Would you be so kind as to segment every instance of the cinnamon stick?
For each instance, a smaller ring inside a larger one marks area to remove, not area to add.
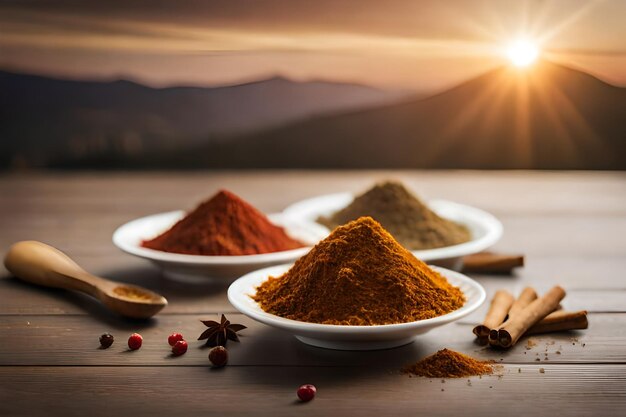
[[[525,334],[528,335],[544,333],[582,329],[588,328],[587,310],[572,312],[559,310],[550,314],[541,321],[530,328]]]
[[[498,290],[495,294],[491,302],[490,307],[483,323],[483,324],[476,326],[473,330],[474,334],[478,337],[480,343],[486,343],[490,330],[500,325],[505,319],[511,307],[515,300],[513,296],[506,290]]]
[[[490,334],[489,339],[497,340],[497,345],[506,348],[512,347],[526,331],[539,322],[555,310],[566,294],[564,289],[559,286],[555,286],[542,297],[536,299],[526,306],[521,312],[504,323],[497,331],[497,339]],[[494,329],[489,333],[494,333]]]
[[[509,320],[513,316],[517,315],[533,301],[538,298],[536,291],[531,287],[526,287],[520,294],[516,300],[511,307],[509,314]]]
[[[483,252],[472,255],[469,255],[463,258],[463,272],[477,273],[510,274],[514,268],[524,266],[524,256],[522,255],[498,254],[490,252]]]
[[[536,291],[530,287],[526,287],[520,294],[519,296],[512,305],[508,313],[507,320],[509,320],[513,317],[518,315],[533,301],[538,298]],[[497,329],[503,326],[504,323],[501,323],[489,330],[488,339],[489,344],[496,345],[498,344],[497,339],[497,331],[493,332],[490,330]]]

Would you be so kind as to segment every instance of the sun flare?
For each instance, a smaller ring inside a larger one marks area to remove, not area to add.
[[[506,55],[513,65],[521,68],[529,66],[535,62],[539,55],[539,49],[535,43],[525,39],[517,40],[509,44],[506,50]]]

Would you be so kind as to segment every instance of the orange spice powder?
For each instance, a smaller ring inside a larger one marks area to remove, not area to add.
[[[299,259],[289,271],[280,277],[270,278],[258,287],[254,298],[266,312],[290,319],[308,322],[343,325],[379,325],[410,322],[439,316],[455,310],[464,305],[465,299],[461,291],[403,247],[372,218],[363,217],[335,229],[326,239],[319,243],[306,255]]]

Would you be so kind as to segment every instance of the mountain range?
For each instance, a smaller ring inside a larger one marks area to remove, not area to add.
[[[120,161],[154,152],[170,154],[196,146],[227,140],[232,137],[284,124],[296,120],[334,112],[386,103],[405,95],[403,91],[386,91],[362,85],[321,81],[298,82],[282,77],[277,77],[235,85],[209,88],[187,87],[153,88],[125,80],[106,82],[65,80],[33,75],[0,71],[0,165],[48,166],[58,160],[78,162],[86,160],[103,158]]]
[[[584,72],[544,60],[525,70],[506,67],[497,68],[440,93],[427,97],[395,94],[353,85],[294,83],[281,78],[227,88],[215,106],[228,110],[223,116],[227,134],[217,128],[218,122],[203,120],[208,108],[190,99],[178,98],[179,89],[154,90],[145,95],[120,94],[118,100],[108,99],[104,101],[119,117],[113,125],[141,135],[144,146],[133,152],[101,152],[58,154],[48,161],[48,166],[67,168],[181,169],[188,168],[434,168],[521,169],[626,169],[626,89],[608,84]],[[17,126],[45,127],[39,135],[55,132],[53,143],[59,143],[60,135],[93,127],[93,135],[102,135],[102,125],[90,124],[93,119],[67,117],[67,108],[93,111],[99,107],[81,101],[83,96],[78,88],[71,97],[79,104],[61,106],[57,113],[52,102],[46,104],[54,116],[45,124],[32,122],[42,116],[28,105],[22,106],[21,122],[12,123]],[[302,109],[301,96],[282,94],[283,100],[268,98],[276,96],[275,86],[325,91],[314,95],[319,107]],[[148,89],[135,83],[119,82],[98,86],[107,91],[101,95],[108,98],[120,83],[126,91]],[[257,101],[247,102],[244,95],[225,94],[236,89],[261,89],[265,91]],[[21,88],[31,102],[40,90]],[[347,104],[334,92],[340,90],[354,99]],[[15,107],[14,101],[5,101],[0,108]],[[21,138],[19,131],[13,131],[13,138]],[[6,127],[1,126],[0,133],[5,138]],[[79,134],[73,141],[79,144],[82,138]],[[255,117],[264,114],[262,123]]]
[[[515,169],[626,169],[626,89],[610,85],[586,73],[548,62],[540,62],[531,69],[498,68],[432,97],[409,99],[393,104],[301,121],[257,134],[248,135],[228,143],[197,149],[192,154],[180,155],[187,164],[216,167],[277,168],[426,168]]]

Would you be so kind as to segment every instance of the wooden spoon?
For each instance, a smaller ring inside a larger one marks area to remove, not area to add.
[[[75,290],[91,295],[102,302],[107,308],[124,316],[135,318],[150,318],[167,305],[167,301],[163,296],[142,287],[115,282],[89,274],[66,255],[57,249],[43,243],[35,241],[21,241],[13,245],[6,256],[4,262],[6,268],[16,276],[27,282],[44,286]]]

